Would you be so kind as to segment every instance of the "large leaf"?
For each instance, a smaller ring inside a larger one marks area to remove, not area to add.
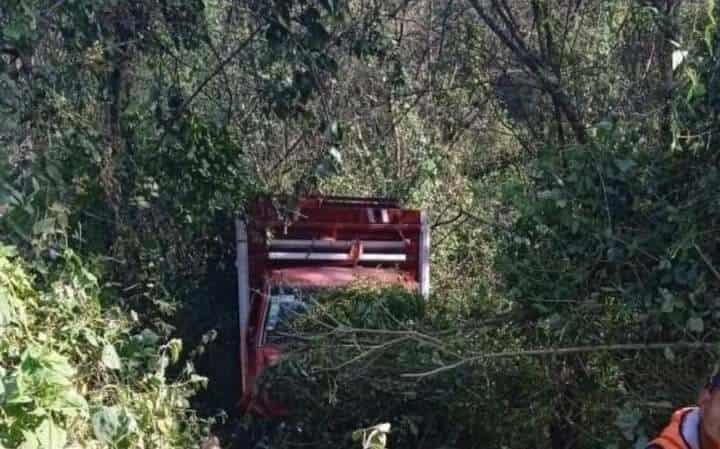
[[[41,358],[39,359],[52,373],[58,377],[58,383],[69,385],[71,384],[70,379],[75,375],[76,371],[74,367],[70,363],[67,357],[53,351],[44,351]]]
[[[4,396],[3,401],[7,404],[27,404],[33,402],[33,398],[26,393],[23,383],[18,381],[18,375],[13,375],[5,378],[4,385]]]
[[[24,352],[22,356],[17,379],[18,386],[24,384],[28,386],[28,391],[33,391],[37,397],[39,391],[49,392],[72,387],[72,378],[75,374],[75,370],[66,357],[48,348],[37,346],[32,346]]]
[[[67,434],[65,430],[59,427],[50,419],[46,419],[36,428],[34,432],[24,432],[25,440],[20,447],[20,449],[63,449],[67,442]]]
[[[104,443],[116,445],[137,431],[137,423],[133,416],[126,410],[117,406],[110,407],[102,407],[95,412],[92,416],[92,423],[95,436]]]
[[[56,229],[56,223],[54,218],[50,217],[41,219],[34,223],[33,228],[33,234],[38,235],[46,235],[54,233]]]
[[[79,414],[84,414],[87,410],[88,406],[85,398],[81,395],[73,388],[67,388],[58,394],[56,401],[50,406],[51,409],[62,413],[67,416],[72,417],[76,416]]]
[[[59,427],[50,419],[46,419],[39,427],[36,431],[36,434],[38,438],[40,448],[51,449],[63,449],[67,441],[67,436],[65,430]]]
[[[23,431],[24,440],[17,449],[39,449],[39,442],[37,436],[33,432],[27,431]]]
[[[102,354],[102,361],[103,365],[109,369],[115,370],[119,370],[122,366],[120,358],[115,348],[112,344],[106,344],[103,349]]]

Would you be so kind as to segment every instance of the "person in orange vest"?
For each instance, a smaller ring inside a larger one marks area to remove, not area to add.
[[[720,373],[712,376],[701,392],[696,406],[683,408],[673,414],[669,425],[662,431],[658,437],[650,442],[646,449],[720,449]]]

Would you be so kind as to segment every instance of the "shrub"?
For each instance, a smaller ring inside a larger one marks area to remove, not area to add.
[[[179,360],[183,343],[176,339],[165,342],[149,329],[140,329],[135,315],[110,304],[116,303],[100,286],[99,279],[68,250],[40,280],[30,275],[30,267],[17,256],[12,247],[0,246],[0,448],[59,449],[67,446],[95,448],[184,448],[197,446],[208,424],[195,416],[189,407],[188,400],[205,379],[193,374],[192,365],[187,365],[176,379],[168,379],[167,369]]]

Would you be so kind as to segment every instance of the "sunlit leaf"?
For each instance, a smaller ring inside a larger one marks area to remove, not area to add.
[[[117,370],[121,369],[122,365],[120,358],[115,348],[112,344],[106,344],[103,349],[101,359],[104,366],[109,369],[113,370]]]
[[[672,54],[672,67],[674,71],[678,66],[682,64],[685,59],[688,55],[688,51],[684,50],[675,50]]]
[[[67,435],[65,430],[59,427],[50,419],[45,419],[35,431],[35,435],[37,439],[39,449],[62,449],[65,447],[67,440]]]
[[[108,407],[104,406],[94,412],[91,419],[94,433],[96,437],[101,441],[108,444],[116,444],[131,435],[137,431],[137,423],[134,417],[125,409],[117,406]]]
[[[167,345],[170,355],[171,364],[177,363],[180,357],[182,350],[182,340],[176,338],[169,341]]]

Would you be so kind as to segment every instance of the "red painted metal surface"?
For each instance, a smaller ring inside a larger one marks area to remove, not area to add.
[[[355,283],[371,283],[384,286],[399,286],[412,291],[417,290],[418,286],[417,281],[411,278],[404,273],[396,270],[361,267],[337,267],[329,266],[310,267],[305,266],[272,270],[269,277],[271,283],[286,286],[307,289],[327,289],[347,287]]]
[[[314,197],[301,200],[292,211],[283,217],[270,201],[260,201],[249,212],[247,223],[248,264],[250,298],[248,328],[240,330],[244,346],[241,351],[244,390],[242,394],[241,406],[244,411],[266,416],[282,415],[287,411],[286,406],[272,402],[267,392],[257,391],[256,382],[263,372],[282,358],[282,348],[266,342],[271,288],[279,285],[307,290],[341,288],[356,282],[367,282],[384,285],[398,285],[416,292],[419,287],[422,220],[420,211],[403,209],[394,200],[377,198]],[[377,247],[388,247],[383,257],[402,260],[385,261],[367,260],[360,255],[378,252]],[[308,260],[308,253],[321,254],[323,259],[329,253],[335,254],[337,260]],[[271,245],[279,245],[280,250],[271,249]]]

